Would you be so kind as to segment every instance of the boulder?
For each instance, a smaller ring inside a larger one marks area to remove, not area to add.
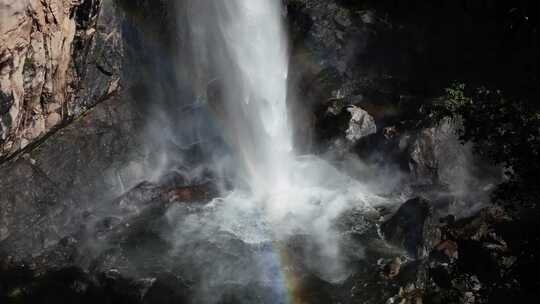
[[[419,259],[426,258],[433,247],[437,244],[440,237],[440,232],[436,226],[432,207],[429,201],[421,198],[414,198],[404,203],[391,218],[381,225],[381,230],[386,240],[390,243],[404,249],[412,258]]]
[[[377,132],[377,129],[374,118],[367,112],[361,108],[356,106],[352,106],[346,109],[351,115],[348,128],[345,132],[346,134],[346,138],[349,142],[353,144],[357,142],[361,139]]]
[[[346,100],[340,99],[332,99],[317,113],[316,118],[315,127],[319,145],[328,147],[339,152],[346,152],[354,147],[363,140],[372,135],[377,133],[377,127],[375,123],[375,119],[366,111],[360,107],[346,104]]]
[[[490,190],[490,184],[495,184],[499,182],[502,175],[500,170],[473,154],[471,143],[464,144],[460,141],[457,132],[461,124],[457,121],[446,120],[433,127],[422,129],[415,133],[407,140],[405,136],[401,138],[408,149],[409,159],[409,169],[416,185],[428,185],[443,186],[456,196],[465,196],[474,192],[479,200],[485,188]]]
[[[388,278],[391,279],[399,275],[401,269],[402,263],[401,259],[398,256],[384,266],[383,271],[384,275]]]

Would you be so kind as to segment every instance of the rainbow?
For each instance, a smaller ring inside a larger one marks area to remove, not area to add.
[[[300,282],[300,277],[295,268],[292,260],[285,245],[279,241],[275,241],[262,252],[262,262],[267,264],[267,266],[263,268],[268,272],[264,275],[270,275],[270,285],[277,298],[276,301],[277,304],[301,304],[305,303]]]

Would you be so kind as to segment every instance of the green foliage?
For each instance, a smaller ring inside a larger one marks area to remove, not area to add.
[[[506,168],[510,183],[514,183],[521,186],[537,188],[540,176],[540,111],[533,101],[508,98],[501,91],[482,88],[468,90],[464,84],[455,84],[446,90],[444,96],[435,101],[430,110],[431,119],[438,122],[446,118],[459,119],[462,125],[458,131],[461,140],[465,142],[473,142],[476,153]]]

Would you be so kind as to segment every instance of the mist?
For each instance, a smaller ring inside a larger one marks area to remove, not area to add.
[[[273,291],[279,302],[286,302],[286,277],[294,274],[293,268],[288,270],[283,255],[289,242],[299,237],[307,240],[303,265],[323,280],[333,283],[343,282],[351,275],[347,258],[342,252],[346,232],[337,226],[337,219],[347,212],[371,213],[378,206],[389,203],[365,184],[340,171],[330,163],[315,155],[298,155],[293,144],[294,126],[300,125],[288,112],[288,104],[296,102],[287,92],[292,84],[288,78],[289,48],[285,24],[286,12],[279,1],[256,0],[252,1],[191,1],[174,5],[177,16],[186,16],[187,23],[177,24],[176,66],[173,75],[179,89],[187,90],[176,97],[163,95],[159,88],[151,99],[156,101],[149,107],[150,119],[143,135],[151,140],[152,152],[147,164],[149,173],[145,179],[157,181],[172,171],[184,177],[187,184],[197,184],[209,179],[218,186],[220,195],[194,213],[182,207],[171,207],[166,214],[167,225],[174,228],[160,232],[175,246],[170,255],[179,257],[183,266],[197,260],[208,261],[191,268],[201,285],[196,288],[201,302],[215,303],[224,294],[214,294],[217,286],[258,284]],[[213,244],[232,254],[240,254],[232,246],[243,247],[247,256],[238,256],[233,268],[227,258],[211,250],[196,250],[192,245],[199,242]],[[361,243],[356,250],[357,258],[362,256]]]
[[[538,112],[537,95],[538,14],[531,1],[507,2],[487,0],[476,6],[454,1],[418,1],[278,0],[94,0],[80,1],[38,0],[18,1],[0,1],[0,275],[0,303],[249,303],[463,303],[522,302],[537,290],[534,269],[538,268],[537,205]]]
[[[246,1],[193,1],[170,4],[169,8],[181,21],[171,26],[176,32],[170,49],[173,66],[164,61],[141,80],[152,84],[144,107],[149,116],[141,138],[146,150],[142,169],[129,176],[119,194],[145,180],[158,184],[172,175],[181,177],[183,185],[211,184],[218,189],[218,197],[203,205],[191,206],[171,205],[163,216],[166,224],[155,232],[173,246],[165,253],[172,261],[170,265],[195,283],[195,303],[218,303],[239,288],[254,286],[269,293],[273,303],[287,303],[291,301],[287,285],[300,273],[309,273],[330,284],[342,284],[354,274],[349,265],[364,259],[365,246],[373,246],[368,240],[359,240],[349,237],[364,226],[376,227],[380,208],[394,209],[412,196],[414,191],[407,188],[405,174],[396,163],[389,162],[383,165],[369,158],[363,159],[352,153],[337,156],[330,152],[323,155],[299,154],[310,149],[294,146],[296,129],[306,125],[303,115],[292,115],[290,109],[303,103],[291,88],[297,85],[289,78],[290,46],[285,24],[286,12],[279,1],[254,0]],[[464,198],[464,204],[469,204],[471,172],[450,172],[450,192]],[[359,215],[360,222],[350,226],[343,223],[345,217]],[[446,125],[441,132],[452,138],[452,144],[460,144]],[[484,205],[479,203],[462,214],[467,215]],[[436,191],[430,195],[436,197],[450,195],[446,192]],[[163,50],[146,50],[158,57]],[[459,159],[467,168],[472,159]],[[112,215],[107,207],[102,214]],[[455,204],[448,209],[463,207]]]

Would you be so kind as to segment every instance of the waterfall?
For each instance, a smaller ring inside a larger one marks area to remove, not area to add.
[[[348,270],[340,261],[339,234],[335,229],[334,221],[346,210],[371,208],[371,204],[379,199],[370,194],[366,186],[342,173],[327,162],[315,156],[296,156],[293,151],[292,128],[289,122],[287,103],[288,48],[281,1],[273,0],[192,0],[185,7],[191,35],[193,81],[199,96],[207,102],[220,126],[220,130],[237,162],[232,167],[239,177],[235,180],[234,189],[208,205],[205,213],[197,216],[196,222],[205,223],[205,232],[210,238],[216,230],[229,233],[246,243],[263,244],[283,241],[297,234],[311,235],[320,246],[311,266],[324,278],[330,281],[343,280],[348,274]],[[183,235],[183,228],[179,227],[179,235]]]
[[[279,189],[288,184],[288,171],[292,157],[292,131],[288,121],[286,100],[287,94],[288,53],[280,1],[256,0],[247,1],[216,1],[218,23],[222,36],[225,49],[230,61],[223,73],[226,78],[224,102],[228,132],[247,173],[246,179],[253,192],[260,194],[266,192],[268,188]]]

